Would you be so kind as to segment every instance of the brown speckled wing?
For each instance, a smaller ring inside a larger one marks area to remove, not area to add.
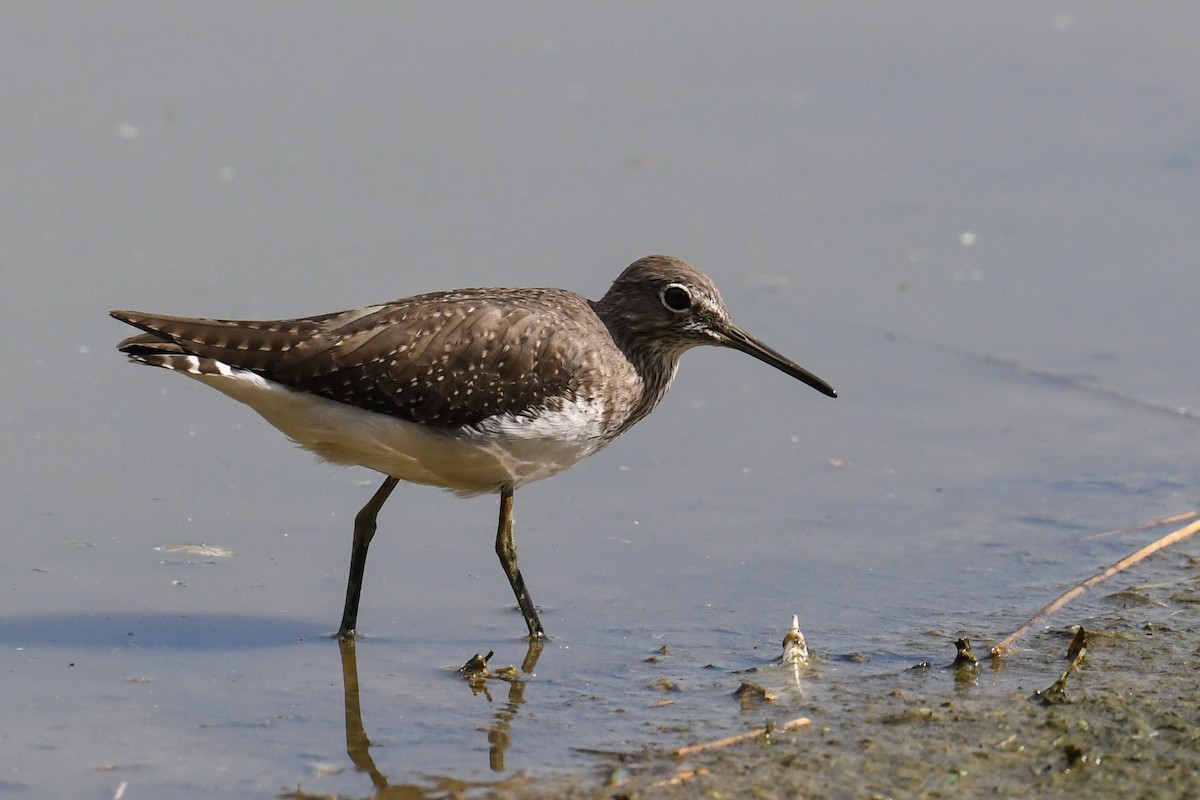
[[[123,341],[119,348],[135,357],[158,353],[184,353],[254,371],[271,380],[330,399],[435,427],[454,428],[476,424],[495,414],[519,414],[546,406],[574,392],[593,355],[582,343],[604,328],[583,298],[567,291],[484,289],[419,296],[363,309],[292,320],[234,321],[181,318],[115,311],[113,316],[148,332]]]

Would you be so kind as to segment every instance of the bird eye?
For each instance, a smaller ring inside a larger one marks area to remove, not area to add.
[[[680,312],[688,310],[691,306],[691,297],[688,291],[684,287],[677,285],[670,285],[662,291],[661,298],[664,306],[673,311]]]

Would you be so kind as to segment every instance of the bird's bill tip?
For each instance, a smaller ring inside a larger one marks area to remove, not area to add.
[[[773,365],[795,378],[796,378],[812,388],[831,398],[837,398],[838,395],[836,390],[824,380],[807,370],[793,363],[790,370],[778,365]]]
[[[832,386],[822,379],[733,325],[729,325],[721,331],[723,345],[743,352],[781,371],[829,397],[834,398],[838,396],[836,391]]]

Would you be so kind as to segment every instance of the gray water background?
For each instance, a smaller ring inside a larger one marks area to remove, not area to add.
[[[128,366],[112,346],[129,331],[105,316],[110,307],[226,317],[281,317],[335,310],[446,287],[556,284],[598,298],[623,266],[650,251],[683,256],[713,276],[739,324],[837,386],[834,402],[735,352],[693,351],[661,409],[610,448],[571,472],[517,493],[521,564],[552,638],[519,700],[475,696],[451,670],[476,651],[496,650],[495,663],[520,663],[522,625],[493,552],[495,498],[464,500],[423,487],[400,487],[385,510],[368,569],[357,658],[373,758],[394,782],[436,787],[435,775],[475,782],[591,766],[585,748],[620,749],[734,733],[749,723],[728,699],[736,670],[768,664],[794,612],[818,654],[864,653],[862,671],[893,670],[941,652],[957,634],[983,639],[1008,633],[1053,595],[1153,536],[1087,536],[1197,507],[1197,421],[1128,399],[1175,408],[1200,406],[1196,311],[1200,290],[1200,9],[1176,3],[922,4],[373,4],[32,4],[7,10],[0,34],[4,146],[0,151],[0,328],[8,345],[1,412],[4,553],[0,569],[0,797],[125,797],[271,796],[287,786],[359,796],[372,788],[345,757],[341,666],[329,634],[339,619],[352,518],[378,482],[370,472],[319,465],[247,410],[176,375]],[[210,559],[161,550],[179,542],[229,548],[234,556]],[[669,667],[644,661],[665,644],[673,654]],[[682,685],[664,707],[660,676]],[[503,729],[503,769],[495,763],[495,730]]]

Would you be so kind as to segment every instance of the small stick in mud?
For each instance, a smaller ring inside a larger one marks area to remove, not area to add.
[[[960,638],[955,642],[956,650],[956,656],[952,664],[953,668],[969,667],[977,664],[977,660],[973,653],[969,639],[965,638]]]
[[[1024,636],[1036,625],[1071,601],[1094,586],[1136,564],[1159,550],[1177,543],[1200,531],[1200,520],[1196,521],[1165,536],[1129,555],[1101,572],[1094,575],[1058,597],[1044,607],[1020,628],[993,647],[990,652],[991,658],[995,659],[1000,657],[1017,641]]]
[[[1040,702],[1044,705],[1057,705],[1069,702],[1066,690],[1067,679],[1080,665],[1086,652],[1086,630],[1080,625],[1068,648],[1069,663],[1067,668],[1057,680],[1044,690],[1036,691],[1031,698]]]
[[[680,757],[708,750],[729,746],[740,742],[758,738],[766,738],[776,731],[788,731],[811,725],[811,720],[806,717],[801,717],[779,725],[769,723],[762,728],[758,729],[719,740],[678,748],[672,751],[673,756]]]

